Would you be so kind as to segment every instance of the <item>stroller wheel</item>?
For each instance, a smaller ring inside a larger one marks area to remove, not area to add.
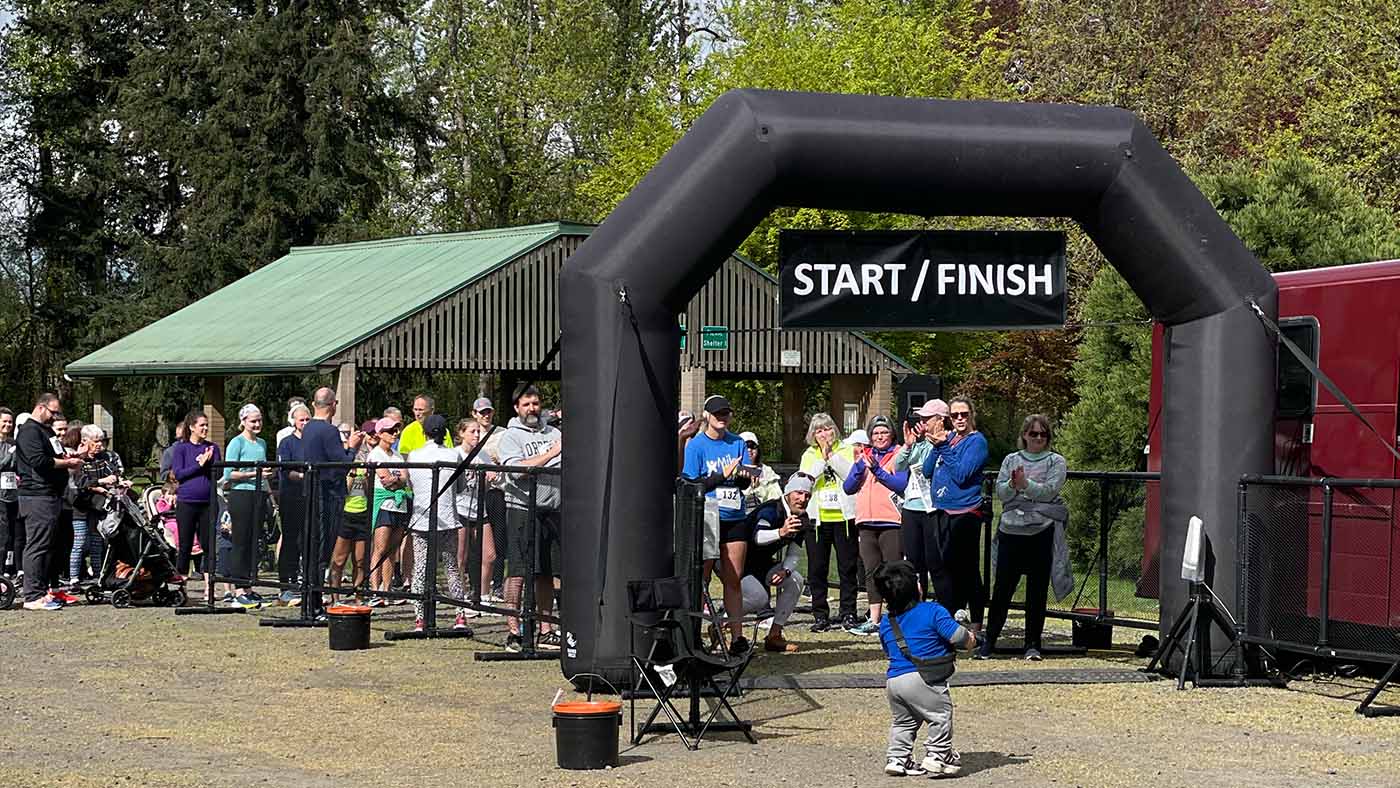
[[[131,605],[132,599],[131,593],[125,589],[120,589],[113,592],[111,598],[111,603],[114,608],[127,608]]]
[[[162,587],[158,588],[152,593],[151,598],[154,605],[159,606],[166,606],[170,604],[170,594]]]
[[[7,610],[13,607],[16,595],[16,589],[14,583],[9,579],[4,577],[0,577],[0,610]]]
[[[188,601],[188,597],[186,591],[182,588],[177,588],[169,593],[171,607],[183,607],[187,605]]]
[[[88,586],[85,592],[85,596],[87,601],[92,604],[99,604],[105,602],[105,597],[99,585]]]

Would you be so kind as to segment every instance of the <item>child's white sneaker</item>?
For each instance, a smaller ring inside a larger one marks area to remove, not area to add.
[[[911,759],[906,759],[902,761],[894,759],[889,759],[884,769],[884,773],[889,776],[922,776],[926,774],[925,770],[919,765],[914,763]]]
[[[925,758],[920,765],[923,771],[927,773],[930,778],[951,777],[961,773],[961,755],[955,750],[950,750],[947,756],[940,757],[930,755]]]

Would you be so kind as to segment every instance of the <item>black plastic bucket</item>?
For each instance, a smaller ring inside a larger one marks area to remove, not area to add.
[[[334,606],[326,609],[329,637],[329,649],[334,650],[363,650],[369,648],[371,609],[363,606]]]
[[[622,703],[613,701],[560,702],[553,706],[553,726],[556,732],[557,763],[560,768],[575,770],[601,769],[619,764],[619,734],[622,718]]]

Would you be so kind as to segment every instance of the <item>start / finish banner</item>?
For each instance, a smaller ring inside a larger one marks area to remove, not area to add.
[[[780,235],[781,326],[785,328],[956,330],[1063,327],[1066,319],[1065,267],[1065,235],[1059,231],[784,231]]]

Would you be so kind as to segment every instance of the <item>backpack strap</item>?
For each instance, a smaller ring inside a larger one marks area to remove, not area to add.
[[[896,617],[893,613],[889,613],[888,617],[896,644],[903,656],[917,668],[926,681],[938,682],[945,681],[952,675],[957,654],[950,650],[948,654],[930,659],[924,659],[913,656],[908,646]]]

